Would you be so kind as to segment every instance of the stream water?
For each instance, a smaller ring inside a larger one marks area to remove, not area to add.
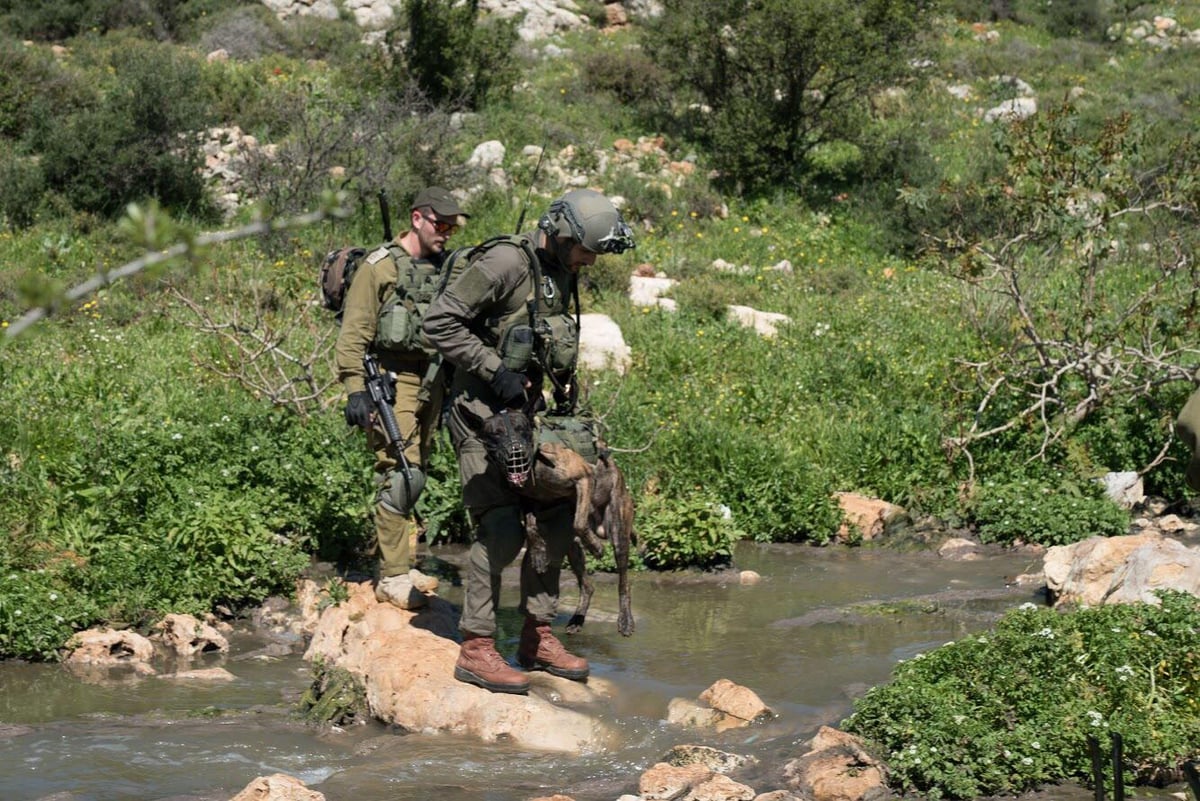
[[[241,658],[264,643],[247,633],[232,637],[230,654],[208,658],[192,667],[223,666],[237,681],[211,684],[154,677],[91,684],[58,665],[0,664],[0,798],[4,801],[161,801],[224,801],[260,775],[285,771],[334,801],[517,801],[562,791],[580,801],[612,801],[636,790],[636,777],[676,743],[700,743],[759,758],[767,768],[800,754],[800,747],[822,724],[837,725],[862,689],[885,682],[896,662],[991,625],[1008,608],[1036,599],[1033,586],[1014,587],[1014,576],[1040,570],[1041,557],[1001,552],[978,561],[945,561],[928,552],[742,544],[735,556],[737,567],[760,573],[761,582],[742,587],[735,571],[714,576],[636,575],[633,588],[637,633],[626,639],[615,633],[616,587],[611,577],[599,577],[591,614],[583,632],[564,640],[591,663],[593,673],[617,688],[609,714],[621,733],[620,747],[587,756],[529,753],[504,744],[486,744],[458,737],[405,734],[374,723],[334,732],[308,728],[292,716],[293,701],[310,681],[309,666],[297,654],[269,660]],[[778,714],[766,724],[719,734],[677,730],[663,722],[671,698],[693,699],[720,677],[747,686]],[[461,588],[443,587],[443,598],[460,603]],[[563,618],[574,606],[564,587]],[[504,598],[505,614],[512,613],[515,597]],[[886,602],[886,612],[869,608]]]

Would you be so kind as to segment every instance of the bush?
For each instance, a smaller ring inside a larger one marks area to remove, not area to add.
[[[674,495],[670,498],[657,494],[642,495],[639,508],[636,529],[644,562],[649,567],[661,570],[673,570],[691,567],[710,568],[730,564],[734,543],[742,536],[727,508],[721,506],[714,496],[700,490],[683,495]]]
[[[646,31],[645,48],[664,69],[705,109],[689,117],[699,138],[709,146],[724,187],[759,193],[769,188],[798,188],[803,184],[807,155],[822,142],[853,138],[865,108],[862,103],[874,90],[904,80],[917,56],[929,5],[921,0],[872,0],[855,5],[854,13],[846,14],[841,4],[830,2],[800,4],[779,0],[748,5],[732,0],[669,0],[661,17]]]
[[[1012,795],[1068,780],[1087,782],[1092,774],[1086,738],[1093,735],[1105,743],[1112,732],[1123,735],[1125,776],[1138,784],[1172,781],[1182,762],[1193,757],[1200,733],[1197,699],[1200,695],[1200,632],[1194,624],[1200,611],[1200,598],[1180,593],[1162,593],[1161,604],[1108,605],[1064,614],[1027,604],[1007,614],[993,631],[950,643],[898,665],[889,684],[872,689],[855,703],[854,712],[841,726],[883,749],[894,789],[934,799]]]
[[[436,105],[479,109],[489,100],[506,98],[518,76],[513,51],[517,38],[516,19],[502,19],[494,14],[480,20],[476,3],[454,3],[447,0],[414,0],[408,4],[409,39],[402,49],[407,72],[428,98]]]
[[[985,482],[980,488],[978,501],[972,514],[981,542],[1011,545],[1017,543],[1034,543],[1047,546],[1065,545],[1093,536],[1116,536],[1128,533],[1130,515],[1105,496],[1102,486],[1095,482],[1080,485],[1061,480],[1052,486],[1031,479],[996,484]]]
[[[24,228],[32,225],[37,215],[45,189],[45,178],[37,161],[29,157],[13,153],[0,154],[0,224],[10,228]]]
[[[128,203],[154,198],[167,208],[201,214],[211,209],[199,170],[201,163],[198,144],[192,134],[204,126],[204,111],[200,101],[200,67],[194,58],[165,47],[129,39],[110,42],[109,59],[115,74],[98,105],[46,119],[35,141],[49,188],[63,193],[76,209],[112,216],[123,211]]]

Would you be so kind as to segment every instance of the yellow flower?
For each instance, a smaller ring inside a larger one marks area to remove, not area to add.
[[[0,321],[0,328],[5,328],[9,327],[9,322],[7,321]]]

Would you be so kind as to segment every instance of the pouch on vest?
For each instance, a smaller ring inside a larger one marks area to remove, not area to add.
[[[504,333],[502,340],[498,343],[497,351],[505,367],[512,371],[523,372],[527,369],[534,355],[534,331],[529,325],[520,324],[509,327]]]
[[[393,297],[381,308],[377,324],[375,343],[378,349],[403,352],[424,351],[426,347],[421,330],[421,317],[412,299]]]
[[[573,369],[577,361],[579,338],[578,326],[575,319],[567,313],[545,317],[541,321],[543,332],[543,347],[542,362],[547,369],[556,373]]]
[[[596,432],[596,422],[589,418],[570,416],[545,416],[537,418],[536,440],[538,444],[553,442],[561,444],[578,453],[590,464],[596,464],[599,453],[598,436]]]

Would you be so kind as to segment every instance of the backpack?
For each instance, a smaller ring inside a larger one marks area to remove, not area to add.
[[[337,319],[341,319],[346,294],[354,275],[367,252],[365,248],[354,246],[347,246],[329,252],[322,261],[319,272],[319,285],[324,309],[336,312]]]

